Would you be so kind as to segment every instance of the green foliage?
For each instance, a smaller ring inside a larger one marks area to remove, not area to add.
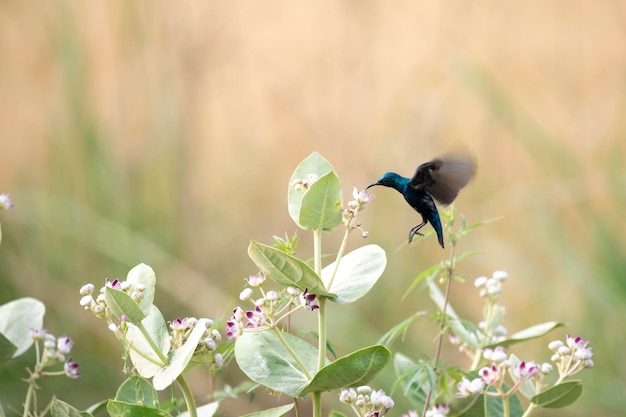
[[[381,345],[377,345],[358,350],[338,359],[319,370],[307,387],[300,392],[300,397],[311,392],[335,390],[344,387],[353,387],[366,384],[387,364],[391,357],[391,354],[388,349]]]
[[[22,354],[34,343],[28,332],[29,329],[42,329],[45,310],[44,304],[33,298],[26,297],[12,301],[0,306],[0,333],[3,337],[0,340],[0,364],[10,359],[18,356]]]
[[[248,254],[260,270],[264,271],[267,276],[279,284],[285,286],[293,286],[303,290],[307,289],[312,293],[325,296],[335,297],[335,294],[328,292],[319,276],[304,262],[276,248],[253,241],[251,241],[248,250]]]

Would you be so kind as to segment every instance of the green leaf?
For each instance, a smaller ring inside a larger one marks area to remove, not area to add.
[[[305,229],[332,231],[341,223],[343,211],[342,206],[342,195],[341,184],[337,176],[334,172],[330,171],[315,181],[303,195],[301,205],[298,222],[299,226]]]
[[[347,417],[346,415],[342,413],[335,410],[331,410],[330,414],[329,412],[329,417]]]
[[[92,414],[85,412],[81,412],[70,405],[56,398],[53,398],[50,405],[50,410],[52,417],[86,417]]]
[[[24,353],[34,343],[28,332],[29,328],[40,329],[43,327],[43,319],[45,312],[45,305],[38,300],[28,297],[26,297],[8,302],[0,307],[0,333],[12,344],[16,347],[11,357],[16,357]],[[6,355],[11,346],[5,344],[3,349]]]
[[[506,347],[520,343],[529,340],[541,337],[558,328],[567,325],[563,322],[557,321],[551,321],[532,326],[515,333],[505,340],[497,343],[486,346],[486,347],[491,348],[498,346]]]
[[[107,411],[111,417],[170,417],[170,414],[163,410],[142,405],[123,402],[122,401],[110,400],[107,405]]]
[[[353,251],[342,257],[332,283],[329,283],[337,262],[334,262],[323,269],[321,274],[324,285],[332,293],[337,294],[336,298],[331,298],[331,301],[338,303],[350,303],[355,301],[367,294],[375,284],[381,276],[387,263],[385,251],[378,245],[372,244],[364,246]]]
[[[405,355],[396,352],[393,363],[394,369],[398,382],[403,388],[404,394],[414,407],[421,410],[423,408],[429,386],[428,377],[424,364],[417,364]]]
[[[408,295],[411,292],[423,281],[426,280],[430,282],[432,279],[438,275],[442,267],[441,264],[437,264],[428,268],[419,274],[413,281],[402,297],[404,300]]]
[[[395,325],[380,338],[377,343],[387,346],[390,346],[401,334],[405,334],[411,324],[418,318],[424,314],[423,312],[416,312],[410,317]]]
[[[302,368],[274,331],[246,332],[236,340],[235,349],[235,358],[241,370],[252,380],[276,391],[282,392],[292,397],[296,397],[309,383],[316,370],[319,350],[308,343],[287,333],[281,333],[281,337],[298,357],[300,361],[306,369]]]
[[[294,407],[294,403],[290,403],[282,406],[253,413],[247,414],[240,417],[280,417],[286,414]]]
[[[370,381],[389,361],[391,357],[390,351],[385,347],[381,345],[376,345],[358,350],[346,356],[340,358],[321,369],[315,376],[311,382],[300,392],[298,396],[304,396],[310,392],[327,391],[344,387],[349,387],[363,385]]]
[[[142,284],[146,287],[143,292],[143,298],[140,300],[139,305],[142,311],[147,314],[150,308],[153,303],[155,291],[156,281],[155,273],[151,267],[145,264],[141,263],[130,270],[127,275],[127,282],[131,283],[133,287],[138,284]]]
[[[105,300],[109,308],[115,317],[121,320],[122,316],[126,317],[126,321],[133,324],[137,324],[143,320],[146,316],[136,301],[132,299],[130,295],[123,291],[107,287],[106,286],[105,295]]]
[[[572,380],[557,385],[550,388],[545,391],[538,394],[531,398],[531,402],[543,408],[561,408],[569,405],[576,401],[581,394],[583,389],[583,383],[579,380]]]
[[[315,152],[300,163],[292,175],[289,181],[288,196],[288,208],[290,216],[299,227],[304,228],[300,223],[300,216],[302,204],[302,200],[305,193],[295,189],[292,185],[294,180],[307,179],[312,174],[319,178],[325,175],[329,172],[335,172],[335,171],[331,164],[317,152]]]
[[[248,251],[249,256],[259,269],[265,272],[267,276],[279,284],[286,286],[294,286],[303,290],[308,289],[309,293],[315,294],[319,296],[334,297],[337,295],[327,291],[322,281],[312,268],[305,263],[294,257],[287,254],[276,248],[251,241]]]
[[[152,407],[158,407],[158,395],[150,383],[145,379],[139,376],[131,376],[122,383],[118,389],[115,398],[115,400],[128,403],[134,403]]]
[[[0,364],[1,364],[11,359],[17,350],[17,346],[16,346],[0,332]]]
[[[138,373],[145,378],[152,378],[163,365],[162,361],[138,327],[129,322],[128,326],[127,339],[131,342],[130,358]],[[147,315],[141,322],[149,336],[165,357],[170,352],[171,344],[167,325],[157,306],[151,305]]]
[[[203,320],[199,320],[183,345],[172,351],[168,356],[169,364],[159,369],[153,379],[153,385],[156,390],[163,390],[172,384],[184,371],[191,359],[195,351],[207,328],[206,324]]]

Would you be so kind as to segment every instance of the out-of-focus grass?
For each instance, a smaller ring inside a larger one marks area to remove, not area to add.
[[[548,4],[402,2],[393,6],[323,2],[308,4],[196,4],[177,9],[165,4],[55,2],[34,6],[11,1],[0,4],[0,115],[0,192],[11,192],[17,207],[2,214],[3,240],[0,250],[0,302],[29,295],[47,303],[46,327],[55,334],[66,333],[76,339],[74,358],[81,364],[83,379],[53,386],[59,397],[82,407],[111,395],[120,379],[119,348],[103,325],[78,307],[78,288],[85,282],[101,283],[105,277],[122,277],[139,261],[152,265],[158,276],[157,302],[169,319],[188,314],[225,318],[236,303],[243,277],[255,271],[245,252],[250,237],[267,243],[272,235],[295,230],[286,212],[286,182],[297,163],[316,149],[336,166],[349,197],[352,185],[363,187],[389,169],[409,176],[418,164],[455,145],[464,144],[478,156],[479,176],[460,196],[456,206],[471,222],[502,215],[505,219],[475,231],[461,243],[462,249],[482,252],[461,266],[468,280],[500,268],[510,271],[504,294],[510,331],[544,320],[567,320],[570,331],[592,340],[597,368],[582,375],[586,383],[580,403],[559,415],[621,415],[626,367],[620,355],[625,336],[621,325],[626,314],[624,211],[626,204],[624,90],[626,63],[621,2],[611,1],[600,6],[581,1]],[[431,238],[408,247],[401,245],[418,218],[393,190],[376,190],[376,199],[361,216],[370,238],[388,251],[389,269],[369,299],[333,311],[353,318],[339,321],[329,333],[342,353],[374,341],[393,324],[415,311],[433,308],[423,293],[398,303],[413,277],[445,255]],[[18,408],[25,388],[16,383],[26,363],[20,362],[0,369],[0,400]],[[413,355],[432,355],[434,330],[422,322],[400,348]],[[452,295],[456,308],[477,320],[481,304],[461,288]],[[299,255],[308,259],[310,237],[303,233]],[[549,354],[538,344],[531,353],[536,360],[547,360]],[[249,410],[244,402],[226,404],[232,414]],[[242,375],[230,369],[222,382],[236,383]],[[201,396],[207,382],[198,376],[193,386]],[[363,243],[355,236],[350,246]]]

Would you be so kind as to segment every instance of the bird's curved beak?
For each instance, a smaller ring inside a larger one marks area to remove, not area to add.
[[[376,182],[371,184],[366,187],[365,190],[369,189],[371,187],[378,185],[380,185],[378,181]]]

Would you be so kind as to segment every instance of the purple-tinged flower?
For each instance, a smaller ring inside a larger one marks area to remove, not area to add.
[[[178,318],[172,321],[169,321],[168,323],[170,327],[173,331],[185,331],[191,327],[189,321],[188,317],[184,317],[186,318]]]
[[[265,273],[262,271],[258,273],[260,274],[255,275],[251,275],[247,278],[245,278],[245,279],[251,287],[258,287],[262,286],[266,279]]]
[[[589,341],[583,339],[579,336],[575,337],[569,336],[571,335],[566,335],[566,342],[569,347],[573,350],[580,349],[585,349]]]
[[[37,329],[31,328],[28,331],[30,337],[34,340],[43,340],[47,334],[47,330],[44,328]]]
[[[353,189],[353,196],[354,200],[353,200],[348,203],[348,207],[352,210],[356,211],[360,211],[364,209],[367,203],[369,203],[374,197],[374,195],[370,195],[367,190],[363,190],[359,191],[355,186]]]
[[[74,379],[79,377],[82,375],[78,371],[79,364],[75,362],[70,358],[68,358],[64,365],[64,371],[67,376]]]
[[[8,210],[14,207],[14,206],[13,202],[12,202],[9,194],[8,194],[2,193],[4,194],[0,194],[0,209]]]
[[[242,323],[244,315],[243,311],[240,307],[236,307],[233,311],[233,315],[230,320],[227,321],[226,326],[227,326],[226,331],[226,335],[228,339],[236,338],[242,334],[243,328],[243,323]]]
[[[65,355],[65,354],[69,354],[73,346],[73,342],[70,337],[65,336],[63,336],[57,339],[57,348],[59,352]]]
[[[304,291],[300,296],[300,304],[304,307],[305,307],[311,311],[313,311],[317,309],[319,309],[319,305],[313,304],[316,298],[316,296],[317,295],[308,293],[308,288],[304,290]]]
[[[499,367],[495,364],[490,367],[484,367],[479,370],[478,373],[481,378],[486,384],[491,385],[497,385],[500,381],[502,377],[502,373]]]
[[[256,306],[254,310],[246,311],[245,315],[248,320],[245,327],[251,328],[255,328],[263,326],[265,322],[266,314],[262,311],[260,307]]]
[[[122,290],[122,283],[117,279],[113,279],[115,280],[111,281],[107,277],[105,280],[105,286],[110,288],[118,290]]]
[[[464,377],[457,385],[458,392],[454,395],[458,398],[465,398],[471,395],[479,393],[483,391],[485,387],[485,382],[480,378],[476,378],[471,381]]]
[[[540,372],[540,367],[532,361],[526,362],[522,361],[513,368],[514,375],[519,379],[526,380],[536,375]]]

